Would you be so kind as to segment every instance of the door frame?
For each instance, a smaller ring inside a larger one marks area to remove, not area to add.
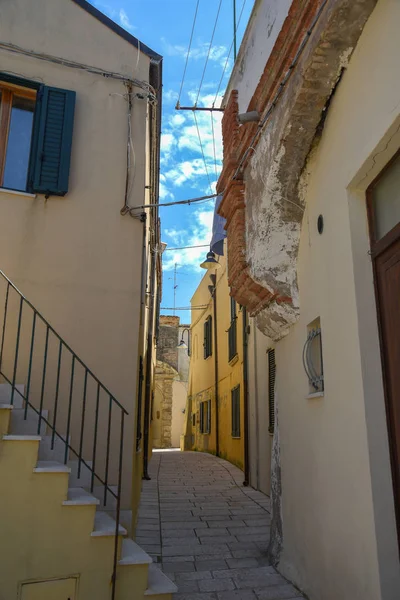
[[[384,392],[386,419],[388,437],[392,484],[397,531],[398,546],[400,551],[400,477],[398,473],[397,456],[395,456],[395,439],[396,434],[390,398],[388,375],[388,369],[382,322],[382,317],[384,309],[381,302],[378,279],[377,258],[380,256],[396,242],[400,239],[400,222],[378,241],[376,231],[376,221],[373,203],[373,190],[376,183],[380,180],[383,175],[400,156],[400,148],[387,163],[370,184],[366,191],[366,202],[370,244],[370,253],[372,261],[373,277],[380,351],[381,366]]]

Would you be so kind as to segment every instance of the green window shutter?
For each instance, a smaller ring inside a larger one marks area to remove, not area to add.
[[[75,102],[76,92],[52,87],[41,86],[38,92],[33,129],[29,174],[29,191],[49,195],[56,195],[63,196],[68,192],[68,184]]]

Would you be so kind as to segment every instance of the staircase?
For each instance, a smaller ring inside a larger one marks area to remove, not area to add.
[[[0,363],[0,434],[0,598],[28,600],[143,600],[148,597],[154,600],[171,600],[176,587],[152,562],[151,558],[130,538],[120,522],[121,493],[123,481],[124,419],[127,414],[125,410],[40,314],[0,270],[0,283],[5,281],[3,323],[1,324]]]

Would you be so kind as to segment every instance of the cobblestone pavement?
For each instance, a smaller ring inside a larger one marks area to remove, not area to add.
[[[143,482],[143,486],[136,540],[153,558],[178,587],[178,593],[174,595],[174,600],[290,600],[304,597],[268,563],[267,554],[270,521],[269,498],[260,492],[242,486],[243,473],[228,462],[205,453],[170,451],[154,451],[150,466],[151,481]]]

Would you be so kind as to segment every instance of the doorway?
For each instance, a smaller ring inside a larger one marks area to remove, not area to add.
[[[398,152],[367,190],[367,201],[376,298],[380,336],[381,355],[385,395],[387,420],[395,506],[399,546],[400,548],[400,152]]]

